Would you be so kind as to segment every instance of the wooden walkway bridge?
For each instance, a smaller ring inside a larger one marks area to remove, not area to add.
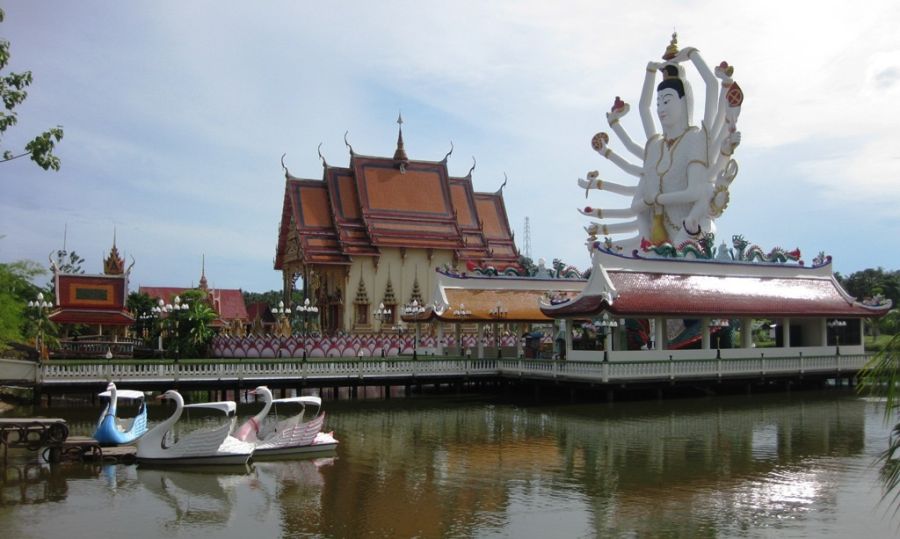
[[[56,393],[99,390],[111,381],[120,386],[149,390],[164,390],[172,387],[205,389],[244,388],[265,384],[275,387],[344,387],[455,383],[483,380],[567,384],[573,387],[588,385],[592,387],[689,383],[695,385],[745,381],[813,378],[824,379],[852,378],[867,361],[865,354],[768,357],[762,352],[759,357],[601,361],[570,361],[503,358],[420,358],[416,360],[405,358],[320,359],[305,361],[298,359],[161,361],[157,360],[101,361],[56,360],[42,363],[0,359],[0,385],[18,385],[32,387],[43,393]]]

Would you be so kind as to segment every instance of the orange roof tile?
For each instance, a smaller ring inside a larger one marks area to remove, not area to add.
[[[350,168],[333,167],[324,164],[324,180],[299,179],[288,175],[274,269],[283,269],[289,234],[296,234],[299,244],[299,256],[304,263],[323,264],[348,264],[352,256],[378,256],[381,247],[431,248],[453,250],[457,259],[501,267],[518,267],[518,254],[506,216],[501,194],[477,194],[473,192],[471,178],[449,178],[445,162],[403,161],[403,171],[395,159],[356,155],[351,151]]]

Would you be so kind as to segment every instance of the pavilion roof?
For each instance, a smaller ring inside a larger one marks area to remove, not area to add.
[[[478,322],[499,320],[505,323],[530,322],[547,322],[553,319],[542,312],[540,308],[541,300],[547,296],[560,297],[574,297],[584,288],[586,281],[579,279],[545,279],[529,277],[473,277],[465,275],[454,275],[439,271],[437,280],[428,311],[420,316],[420,321],[431,318],[435,318],[444,322]],[[499,303],[501,316],[491,315],[491,311],[495,311]],[[414,317],[403,316],[404,321],[415,321]],[[463,316],[458,314],[460,310],[467,311]]]
[[[608,265],[593,268],[591,278],[582,294],[570,301],[541,305],[543,313],[557,318],[576,317],[592,317],[604,311],[617,315],[635,317],[751,317],[760,318],[783,317],[860,317],[881,316],[889,310],[890,305],[869,306],[857,301],[843,290],[831,271],[831,263],[813,268],[759,264],[649,260],[624,261],[606,256]]]
[[[55,323],[62,324],[76,324],[118,326],[128,326],[134,323],[134,318],[128,311],[114,310],[82,309],[69,309],[58,309],[49,315],[49,319]]]

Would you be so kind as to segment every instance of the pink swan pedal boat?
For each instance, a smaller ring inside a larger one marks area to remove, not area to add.
[[[289,455],[293,456],[332,451],[337,447],[338,441],[334,437],[332,432],[321,432],[325,421],[321,398],[313,396],[304,396],[274,399],[270,390],[265,386],[260,386],[249,393],[261,396],[264,404],[262,410],[239,427],[233,436],[237,439],[255,444],[254,458]],[[312,417],[306,421],[306,416],[309,408],[313,408]]]

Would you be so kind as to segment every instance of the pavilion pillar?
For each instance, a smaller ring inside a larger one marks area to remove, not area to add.
[[[741,334],[741,348],[751,348],[752,344],[752,318],[741,318],[741,325],[742,329]]]
[[[791,348],[790,335],[790,327],[791,319],[786,317],[782,320],[783,348]]]
[[[820,342],[820,346],[828,346],[828,341],[827,339],[828,335],[827,318],[821,318],[819,324],[819,330],[821,337]]]
[[[666,319],[661,317],[655,319],[655,348],[659,350],[663,350],[667,349],[667,342]]]
[[[523,342],[524,338],[522,337],[524,324],[518,323],[520,324],[516,324],[516,334],[515,332],[516,340],[515,338],[516,346],[516,358],[523,358]]]
[[[477,341],[476,343],[477,351],[477,358],[482,359],[484,358],[484,349],[483,334],[485,326],[482,322],[478,322],[477,325],[476,337]]]
[[[436,350],[436,356],[444,356],[444,348],[443,344],[444,334],[444,322],[440,320],[437,320],[437,327]]]
[[[701,347],[704,351],[710,349],[710,339],[711,341],[710,332],[710,317],[705,317],[701,319],[702,333],[702,342]]]
[[[567,320],[562,320],[565,340],[565,344],[564,345],[565,349],[563,352],[566,359],[570,358],[570,353],[572,350],[572,324],[569,324]],[[606,341],[608,341],[610,337],[608,335]],[[606,342],[604,344],[606,347]]]

